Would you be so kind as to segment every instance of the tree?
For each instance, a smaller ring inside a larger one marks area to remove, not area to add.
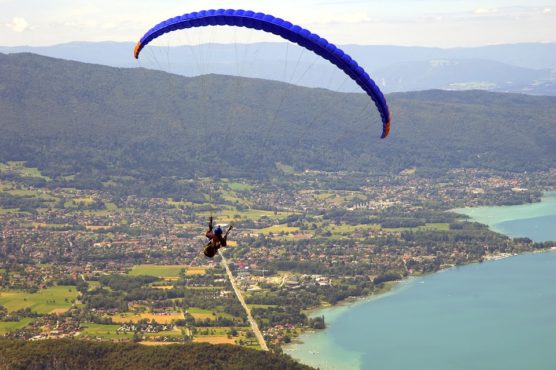
[[[137,343],[141,341],[141,337],[136,331],[133,335],[132,340],[133,343]]]

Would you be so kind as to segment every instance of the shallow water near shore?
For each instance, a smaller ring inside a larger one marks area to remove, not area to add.
[[[455,212],[467,215],[476,221],[487,225],[494,231],[513,237],[527,237],[537,242],[552,241],[556,241],[556,192],[549,192],[544,194],[541,202],[536,203],[512,206],[463,208],[452,210]]]
[[[427,276],[410,279],[383,296],[343,306],[316,311],[311,315],[324,315],[328,326],[326,330],[300,336],[302,343],[286,347],[285,352],[304,363],[323,369],[355,369],[396,370],[406,368],[438,370],[443,369],[516,369],[556,369],[556,259],[556,252],[530,254],[455,268]],[[506,207],[481,207],[482,211],[473,216],[477,221],[496,226],[497,232],[506,227],[508,235],[528,237],[536,241],[556,240],[556,223],[547,228],[542,222],[551,222],[551,217],[556,217],[556,192],[543,197],[543,203]],[[526,207],[535,207],[534,213]]]

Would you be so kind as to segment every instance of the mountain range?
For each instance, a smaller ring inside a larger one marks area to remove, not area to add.
[[[57,59],[25,53],[0,56],[0,161],[21,160],[39,168],[51,178],[86,178],[99,184],[111,176],[133,176],[149,180],[170,176],[189,177],[193,176],[264,177],[277,173],[277,163],[286,164],[298,170],[312,169],[328,171],[351,170],[368,173],[395,172],[414,167],[423,172],[444,172],[455,167],[487,168],[502,171],[532,171],[553,168],[556,157],[556,98],[476,91],[459,92],[435,90],[386,95],[392,114],[392,130],[388,139],[380,140],[380,116],[367,95],[352,93],[341,93],[318,88],[309,88],[268,80],[212,75],[191,78],[140,68],[116,68]]]
[[[480,89],[490,91],[523,93],[534,95],[556,95],[556,43],[532,43],[485,46],[473,48],[455,48],[449,49],[413,47],[360,45],[342,45],[343,49],[351,55],[367,70],[384,92],[402,92],[432,89],[461,90]],[[0,47],[0,53],[30,52],[63,59],[121,67],[143,67],[165,71],[191,77],[210,73],[267,79],[285,82],[308,87],[320,87],[343,92],[358,92],[358,86],[333,66],[297,45],[285,43],[219,44],[212,43],[189,46],[149,46],[138,63],[132,56],[133,44],[112,42],[84,43],[76,42],[45,47]]]

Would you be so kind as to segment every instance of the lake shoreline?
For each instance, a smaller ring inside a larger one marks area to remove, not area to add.
[[[282,346],[284,353],[305,364],[323,369],[360,369],[365,354],[351,349],[344,350],[342,344],[336,337],[339,328],[343,328],[346,322],[346,315],[356,316],[359,306],[371,302],[404,292],[404,285],[413,290],[421,288],[421,284],[428,284],[431,280],[421,281],[415,281],[421,278],[431,278],[459,268],[470,268],[483,264],[482,261],[468,264],[446,268],[433,273],[414,276],[396,282],[389,291],[364,297],[353,298],[349,302],[343,301],[338,304],[314,310],[311,314],[316,315],[324,314],[325,318],[332,317],[327,322],[327,327],[323,330],[316,330],[312,329],[305,331],[290,343]],[[556,247],[546,249],[526,252],[513,255],[501,255],[483,262],[495,266],[502,266],[515,259],[510,257],[516,258],[539,255],[556,255]],[[332,329],[335,333],[332,340],[335,344],[333,348],[320,349],[324,337],[329,336]],[[328,352],[334,350],[335,355],[334,360],[327,358]],[[350,366],[338,365],[347,359],[351,362]],[[341,326],[336,327],[338,320],[341,320]],[[340,353],[336,364],[336,352]],[[361,330],[366,331],[362,326]]]
[[[411,275],[401,280],[394,282],[388,289],[374,293],[370,295],[362,297],[351,297],[334,305],[323,305],[306,311],[309,317],[313,317],[321,314],[328,314],[328,316],[340,316],[343,311],[355,308],[360,304],[379,299],[399,291],[399,287],[409,282],[413,279],[438,273],[457,268],[485,262],[505,260],[511,257],[523,256],[530,254],[539,254],[543,253],[556,252],[556,247],[549,247],[537,250],[531,250],[518,253],[498,253],[485,255],[482,260],[470,262],[462,265],[452,266],[448,266],[437,271],[425,274]],[[330,329],[329,324],[333,325],[334,318],[326,322],[327,326],[324,330],[317,330],[311,329],[304,331],[293,339],[291,343],[281,346],[285,353],[292,354],[299,350],[299,347],[303,345],[305,340],[307,340],[306,336],[323,335]],[[543,200],[556,197],[556,192],[551,192],[544,193],[540,202],[515,206],[495,206],[487,208],[495,208],[501,210],[510,207],[519,207],[542,204]],[[486,225],[493,231],[507,236],[507,234],[501,232],[493,229],[490,223],[480,222]],[[466,210],[479,208],[477,207],[467,207]],[[514,239],[518,236],[508,236]],[[518,216],[515,220],[521,220]],[[474,217],[468,215],[472,220]],[[316,351],[313,355],[317,355]]]
[[[356,305],[383,298],[391,294],[395,294],[397,289],[402,285],[408,283],[412,280],[421,277],[429,276],[441,273],[452,269],[489,262],[502,260],[513,257],[517,257],[532,254],[541,254],[545,253],[556,252],[556,246],[544,249],[526,251],[519,253],[498,253],[485,255],[483,260],[475,261],[460,265],[447,266],[436,271],[428,273],[409,275],[403,279],[384,283],[388,287],[382,288],[377,291],[365,296],[349,297],[333,305],[327,304],[307,309],[303,311],[310,319],[320,315],[320,312],[330,310],[345,308],[350,308]],[[296,337],[292,338],[292,341],[281,346],[284,351],[295,345],[304,344],[298,338],[306,334],[311,334],[323,332],[328,329],[328,325],[325,320],[326,329],[311,329],[302,330]]]

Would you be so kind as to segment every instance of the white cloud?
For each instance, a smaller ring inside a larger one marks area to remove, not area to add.
[[[314,13],[310,17],[306,17],[304,24],[305,23],[310,23],[317,24],[321,23],[330,24],[337,24],[342,23],[346,24],[355,23],[368,22],[372,20],[368,13],[364,11],[352,12],[340,12],[324,11],[320,11],[316,17]]]
[[[29,24],[25,18],[19,17],[13,17],[11,23],[8,23],[6,26],[11,29],[15,32],[22,32],[29,28]]]
[[[498,9],[494,8],[479,8],[474,10],[474,13],[479,15],[490,14],[494,14],[498,12]]]
[[[275,15],[306,28],[338,44],[364,44],[371,43],[436,46],[472,46],[496,43],[548,41],[555,42],[554,27],[556,20],[556,0],[392,0],[385,2],[378,0],[282,0],[278,1],[240,0],[241,8],[252,9]],[[134,41],[155,24],[173,16],[205,8],[230,8],[231,0],[211,0],[210,4],[200,0],[192,0],[185,2],[170,0],[149,1],[137,0],[104,0],[86,1],[64,0],[0,0],[0,45],[48,45],[72,41]],[[280,41],[276,36],[244,29],[215,28],[209,32],[201,30],[170,34],[159,41],[165,44],[172,43],[232,42]],[[4,27],[10,32],[1,32]]]

